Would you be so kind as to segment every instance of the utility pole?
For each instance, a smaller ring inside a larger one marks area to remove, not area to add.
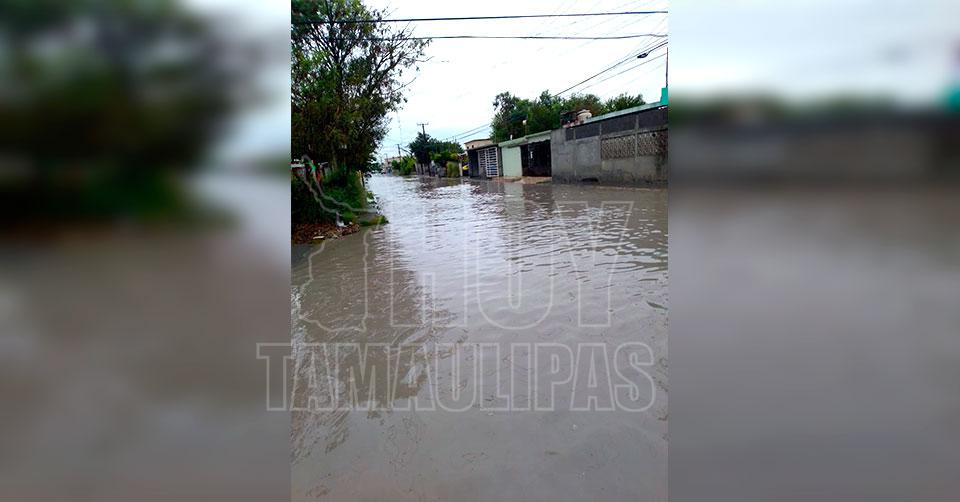
[[[425,129],[425,125],[429,125],[429,123],[419,123],[416,125],[420,125],[422,129],[423,134],[426,136]]]
[[[398,157],[402,159],[401,146],[400,144],[397,144],[398,152]]]

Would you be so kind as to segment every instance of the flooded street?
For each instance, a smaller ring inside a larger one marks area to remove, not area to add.
[[[292,306],[295,381],[293,393],[292,470],[293,500],[509,500],[581,500],[599,495],[608,500],[667,500],[667,190],[421,179],[374,175],[367,183],[390,223],[315,246],[293,246]],[[397,347],[398,357],[334,353],[337,363],[367,368],[366,378],[375,384],[385,375],[398,375],[391,385],[363,385],[355,397],[367,407],[326,409],[310,407],[330,396],[316,394],[316,352],[303,348],[311,344],[352,344]],[[623,368],[638,368],[650,383],[628,386],[617,378]],[[625,344],[644,347],[644,351],[625,355],[615,350]],[[645,405],[632,408],[620,403],[621,394]],[[411,408],[405,404],[422,399],[428,405]],[[443,388],[456,400],[443,402]]]

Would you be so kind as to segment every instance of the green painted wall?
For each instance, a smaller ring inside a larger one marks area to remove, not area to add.
[[[503,176],[508,177],[517,177],[522,176],[521,151],[520,147],[504,147],[502,150],[502,160]]]

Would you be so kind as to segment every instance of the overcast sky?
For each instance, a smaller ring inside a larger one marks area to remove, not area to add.
[[[416,80],[406,89],[408,101],[400,112],[391,115],[391,129],[380,150],[383,155],[397,155],[397,142],[405,146],[414,139],[421,123],[428,123],[426,130],[431,136],[446,138],[490,123],[493,113],[492,101],[499,92],[507,91],[522,97],[535,98],[544,90],[558,92],[609,66],[639,49],[656,43],[656,38],[620,40],[434,40],[426,50],[430,61],[421,65]],[[614,36],[645,33],[667,33],[667,14],[624,16],[413,23],[414,33],[419,36],[459,35],[513,35]],[[629,11],[634,10],[667,10],[667,1],[598,0],[587,2],[573,0],[541,1],[491,0],[477,2],[366,0],[368,6],[389,10],[391,18],[428,17],[447,17]],[[582,86],[585,90],[606,99],[624,92],[642,94],[647,101],[657,101],[664,83],[664,57],[608,80],[586,87],[632,65],[626,64]],[[489,127],[456,138],[461,141],[489,136]]]
[[[871,0],[736,0],[699,0],[695,2],[677,2],[671,5],[671,80],[673,96],[727,92],[765,92],[796,99],[804,99],[841,93],[868,96],[884,95],[907,103],[934,103],[941,99],[951,77],[956,78],[960,53],[960,2],[953,0],[889,0],[882,2]]]
[[[181,0],[188,6],[204,14],[210,18],[219,20],[226,33],[248,43],[253,42],[264,51],[264,58],[254,72],[260,92],[255,102],[246,103],[231,125],[224,140],[217,145],[211,155],[223,164],[269,156],[286,156],[290,148],[290,0],[260,0],[239,2],[235,0]]]
[[[393,18],[595,12],[638,10],[671,10],[669,24],[666,15],[415,23],[416,35],[533,35],[606,36],[669,31],[671,95],[758,90],[798,98],[841,93],[882,94],[913,102],[935,102],[945,91],[949,78],[960,79],[960,3],[955,0],[892,0],[880,3],[868,0],[779,0],[702,0],[669,4],[661,0],[598,0],[589,2],[572,0],[491,0],[470,3],[433,0],[363,0],[368,6],[387,9]],[[390,131],[379,152],[396,156],[396,143],[409,144],[424,121],[428,133],[441,139],[490,123],[493,97],[502,90],[532,99],[545,89],[556,93],[652,42],[653,38],[597,41],[501,40],[436,40],[426,49],[431,61],[422,64],[406,94],[409,100],[399,113],[391,114]],[[258,34],[276,48],[276,56],[259,71],[270,99],[245,112],[222,150],[232,155],[289,150],[289,0],[262,0],[238,3],[233,0],[186,0],[204,10],[229,12],[232,32],[242,35]],[[664,80],[664,57],[604,81],[597,82],[632,65],[624,65],[578,88],[607,98],[623,92],[642,93],[649,102],[658,99]],[[460,141],[488,135],[488,129],[457,137]]]

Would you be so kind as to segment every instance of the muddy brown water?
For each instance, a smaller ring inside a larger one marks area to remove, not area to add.
[[[550,184],[529,185],[468,180],[426,180],[376,175],[368,181],[390,223],[342,239],[293,249],[292,313],[295,375],[293,403],[305,404],[317,389],[301,383],[308,366],[305,344],[385,344],[436,355],[429,378],[409,378],[395,387],[375,386],[363,390],[364,407],[307,408],[292,414],[292,475],[294,500],[580,500],[599,497],[609,500],[667,500],[667,190]],[[613,348],[628,342],[643,342],[650,350],[648,405],[643,412],[620,408],[577,410],[575,393],[591,381],[572,377],[569,392],[559,391],[546,411],[522,405],[546,384],[530,377],[551,370],[548,363],[528,355],[539,346],[553,344],[573,348],[590,343]],[[430,397],[432,384],[474,392],[463,407],[403,410],[399,402]],[[386,374],[410,374],[415,359],[380,357],[373,351],[363,363]],[[502,351],[453,352],[450,347],[500,346]],[[476,372],[456,371],[474,360]],[[512,382],[513,387],[497,387],[497,383]]]

